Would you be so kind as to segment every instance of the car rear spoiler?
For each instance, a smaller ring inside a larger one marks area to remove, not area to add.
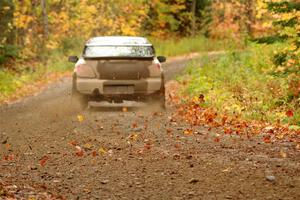
[[[150,44],[104,44],[90,43],[86,43],[85,47],[86,46],[139,46],[150,47],[154,45]]]
[[[156,56],[146,57],[116,57],[110,56],[112,57],[82,57],[86,60],[100,60],[98,59],[105,60],[151,60]]]

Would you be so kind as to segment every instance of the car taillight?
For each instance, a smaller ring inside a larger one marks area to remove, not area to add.
[[[77,73],[82,73],[84,69],[86,66],[85,64],[81,64],[77,66],[76,69]]]
[[[85,64],[79,64],[77,67],[78,72],[81,71],[86,67],[88,66]]]
[[[95,77],[95,73],[93,71],[91,67],[85,64],[80,64],[76,66],[76,73],[78,77],[89,78],[93,78]]]

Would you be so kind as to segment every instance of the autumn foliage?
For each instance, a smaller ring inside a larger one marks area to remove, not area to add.
[[[111,1],[103,0],[99,1],[89,0],[75,1],[77,0],[63,1],[51,1],[47,0],[37,1],[27,0],[23,1],[11,0],[6,0],[1,3],[1,11],[6,17],[5,21],[1,19],[1,24],[6,30],[5,34],[1,35],[0,45],[17,45],[21,50],[20,55],[24,58],[29,58],[41,56],[39,52],[61,48],[65,49],[72,48],[77,40],[85,40],[92,36],[101,35],[127,35],[131,36],[140,35],[148,35],[161,38],[172,36],[188,36],[191,32],[191,23],[193,16],[191,9],[192,3],[190,0],[173,0],[171,1],[157,0],[148,1],[144,0],[109,0]],[[193,13],[198,19],[201,15],[201,10],[206,1],[197,1],[197,10]]]
[[[215,139],[216,143],[220,141],[224,135],[232,135],[249,138],[249,139],[255,136],[261,136],[262,142],[269,143],[280,141],[284,141],[295,142],[299,147],[300,141],[300,130],[280,123],[281,122],[274,123],[252,120],[246,120],[239,115],[238,113],[234,115],[222,112],[218,112],[218,110],[212,107],[205,106],[205,98],[203,94],[198,95],[192,99],[188,96],[184,96],[184,101],[182,101],[182,97],[178,98],[176,91],[181,90],[179,85],[175,84],[168,85],[169,91],[168,97],[170,102],[170,106],[174,107],[176,111],[173,115],[171,119],[177,119],[183,120],[189,124],[193,127],[204,126],[208,127],[208,131],[213,129],[222,134],[218,134]],[[291,117],[294,113],[290,110],[286,112],[287,116]],[[190,132],[193,134],[192,128],[187,134]]]

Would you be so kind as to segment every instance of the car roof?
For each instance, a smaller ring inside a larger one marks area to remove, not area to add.
[[[102,36],[100,37],[94,37],[88,40],[86,44],[86,46],[152,46],[152,44],[146,39],[148,38],[142,37],[124,36]]]

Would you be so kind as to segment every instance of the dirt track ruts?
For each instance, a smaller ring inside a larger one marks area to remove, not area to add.
[[[212,130],[208,131],[207,127],[192,127],[196,134],[184,135],[184,129],[191,128],[179,119],[171,119],[172,110],[162,112],[146,108],[139,110],[133,108],[124,113],[119,109],[97,109],[81,111],[72,108],[70,93],[71,84],[70,79],[65,79],[60,82],[53,84],[46,90],[34,97],[30,97],[16,104],[0,106],[0,157],[5,159],[0,160],[0,200],[13,193],[17,199],[27,198],[33,196],[46,199],[51,197],[65,199],[217,199],[300,199],[300,154],[291,143],[264,144],[259,137],[250,140],[241,136],[224,136],[220,142],[216,143],[214,137],[218,130]],[[189,59],[180,59],[164,65],[168,82],[184,68]],[[83,121],[79,122],[77,118],[79,114],[83,116]],[[282,151],[287,155],[282,158]]]

